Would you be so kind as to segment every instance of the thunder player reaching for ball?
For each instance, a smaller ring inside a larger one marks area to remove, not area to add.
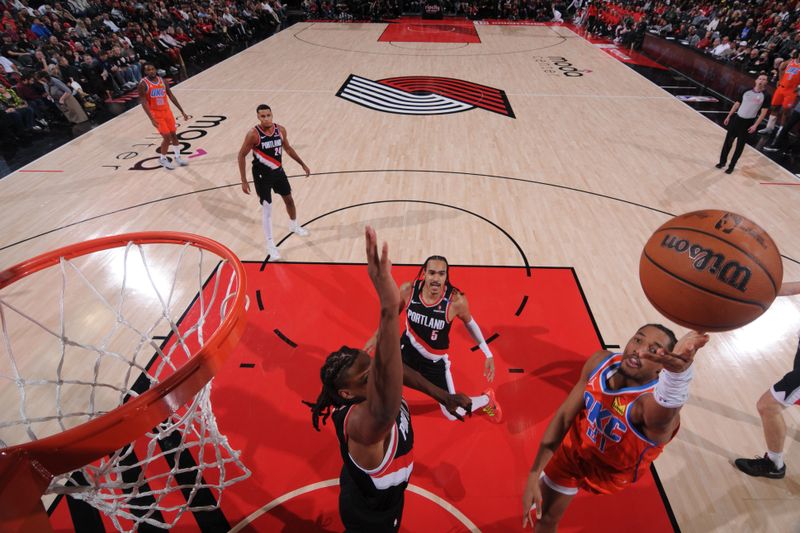
[[[178,141],[176,131],[176,123],[167,99],[171,100],[180,111],[185,121],[189,118],[168,86],[161,77],[157,75],[156,67],[148,62],[144,67],[145,76],[139,84],[138,91],[141,104],[146,114],[163,138],[159,151],[160,155],[159,162],[165,168],[171,170],[175,168],[167,157],[168,145],[172,145],[175,162],[183,167],[189,163],[180,156],[181,147]]]
[[[406,327],[400,341],[404,364],[419,373],[433,384],[451,394],[456,392],[450,369],[450,361],[448,356],[449,333],[453,320],[457,317],[461,320],[485,356],[484,375],[489,382],[493,381],[495,373],[494,359],[480,329],[471,314],[466,296],[450,283],[448,262],[443,256],[431,256],[423,264],[417,277],[413,282],[404,283],[400,288],[402,301],[399,310],[405,309]],[[502,422],[502,411],[495,398],[494,391],[490,388],[480,396],[472,397],[470,413],[481,408],[493,423]],[[456,416],[445,405],[440,403],[443,414],[450,420],[460,419],[467,411],[459,409]],[[376,342],[377,333],[366,343],[365,350],[370,351]]]
[[[523,494],[523,526],[532,521],[531,514],[535,508],[537,533],[553,532],[579,488],[598,494],[609,494],[623,490],[638,479],[678,431],[680,409],[687,399],[694,355],[708,340],[708,335],[691,331],[678,342],[672,331],[662,325],[649,324],[641,327],[627,344],[623,353],[616,354],[603,350],[592,355],[583,367],[580,378],[554,416],[544,433]]]
[[[308,231],[297,223],[295,203],[291,194],[291,187],[282,165],[282,155],[284,151],[301,165],[307,177],[311,173],[309,169],[289,143],[285,127],[274,124],[272,110],[267,104],[261,104],[257,108],[258,125],[248,131],[238,155],[238,163],[242,189],[245,194],[251,194],[245,171],[245,159],[248,153],[253,152],[252,170],[254,184],[262,209],[262,224],[267,242],[268,254],[273,261],[281,258],[273,239],[271,218],[272,208],[272,190],[282,197],[290,219],[289,230],[300,236],[308,236]]]

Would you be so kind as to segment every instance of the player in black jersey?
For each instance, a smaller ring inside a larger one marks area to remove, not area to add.
[[[322,389],[315,403],[303,402],[311,407],[313,425],[319,432],[319,419],[325,422],[330,415],[333,419],[344,464],[340,476],[339,512],[347,532],[381,533],[398,531],[402,516],[405,489],[413,467],[413,431],[408,408],[402,397],[402,385],[417,389],[448,405],[454,413],[458,407],[469,407],[469,400],[467,396],[448,394],[432,385],[414,370],[404,369],[401,358],[397,309],[401,302],[399,290],[391,275],[391,264],[386,243],[378,256],[376,235],[372,228],[366,227],[368,272],[380,301],[380,319],[374,359],[366,352],[344,346],[329,355],[320,371]]]
[[[310,173],[309,169],[289,143],[285,128],[274,123],[271,108],[264,103],[256,107],[259,125],[249,130],[238,154],[238,160],[242,189],[245,194],[251,194],[245,171],[245,161],[248,153],[253,152],[252,172],[254,184],[262,209],[262,223],[267,242],[268,254],[272,260],[280,260],[280,254],[273,240],[271,219],[272,209],[272,190],[280,195],[284,201],[290,220],[289,230],[300,236],[308,235],[308,231],[297,223],[295,204],[291,194],[291,187],[282,165],[282,152],[284,151],[301,165],[307,178]]]
[[[399,310],[405,309],[406,327],[401,339],[401,348],[404,364],[418,372],[436,386],[450,393],[455,393],[448,354],[450,329],[453,320],[457,317],[462,320],[470,334],[486,357],[484,375],[489,382],[493,381],[495,373],[494,359],[480,329],[470,312],[467,296],[451,284],[449,278],[449,266],[445,257],[432,255],[423,264],[416,279],[401,286],[400,290],[402,301]],[[501,423],[502,412],[492,389],[488,388],[482,395],[470,398],[472,411],[482,409],[492,422]],[[443,404],[443,414],[450,420],[457,419]],[[366,343],[365,350],[370,351],[375,344],[375,335]],[[458,415],[466,414],[459,410]]]

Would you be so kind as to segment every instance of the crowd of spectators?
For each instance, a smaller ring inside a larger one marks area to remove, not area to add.
[[[402,15],[424,15],[434,10],[449,16],[465,17],[473,20],[486,19],[528,20],[544,22],[552,21],[566,11],[568,2],[547,0],[336,0],[301,0],[307,20],[368,21],[377,21],[395,19]],[[579,2],[573,2],[572,9],[577,8]]]
[[[775,83],[780,63],[788,59],[793,52],[800,48],[800,3],[794,1],[762,0],[615,0],[611,2],[595,2],[588,7],[601,14],[603,21],[599,24],[598,33],[616,37],[627,28],[641,27],[665,37],[672,38],[727,63],[732,67],[755,76],[762,71],[767,72],[771,83]],[[611,15],[613,10],[622,16],[618,19]]]
[[[110,100],[133,89],[141,79],[143,62],[153,62],[165,76],[181,80],[194,70],[219,60],[242,45],[266,37],[287,23],[287,7],[279,0],[27,0],[0,0],[0,37],[0,140],[23,141],[54,126],[84,123]],[[746,72],[768,71],[774,83],[779,63],[800,47],[800,2],[783,2],[776,0],[434,0],[300,0],[307,20],[384,20],[410,14],[423,14],[435,3],[444,14],[471,18],[546,21],[573,19],[593,34],[608,37],[623,45],[638,45],[648,30],[684,43]]]
[[[103,0],[99,1],[77,0],[0,0],[0,132],[0,141],[5,146],[26,141],[46,134],[50,129],[84,123],[117,97],[134,90],[142,77],[142,64],[152,62],[162,75],[177,81],[202,68],[255,41],[269,36],[287,22],[287,7],[278,0]]]

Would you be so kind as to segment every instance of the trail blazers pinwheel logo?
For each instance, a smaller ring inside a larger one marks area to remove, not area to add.
[[[355,75],[350,75],[338,92],[337,96],[368,108],[387,113],[414,115],[435,115],[456,113],[479,108],[513,118],[514,114],[504,91],[491,87],[453,78],[418,76],[388,78],[375,81]]]

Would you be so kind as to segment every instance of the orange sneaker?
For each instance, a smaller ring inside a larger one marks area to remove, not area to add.
[[[489,399],[489,403],[481,409],[489,417],[489,421],[499,424],[503,419],[502,410],[495,397],[493,389],[489,388],[484,393]]]

